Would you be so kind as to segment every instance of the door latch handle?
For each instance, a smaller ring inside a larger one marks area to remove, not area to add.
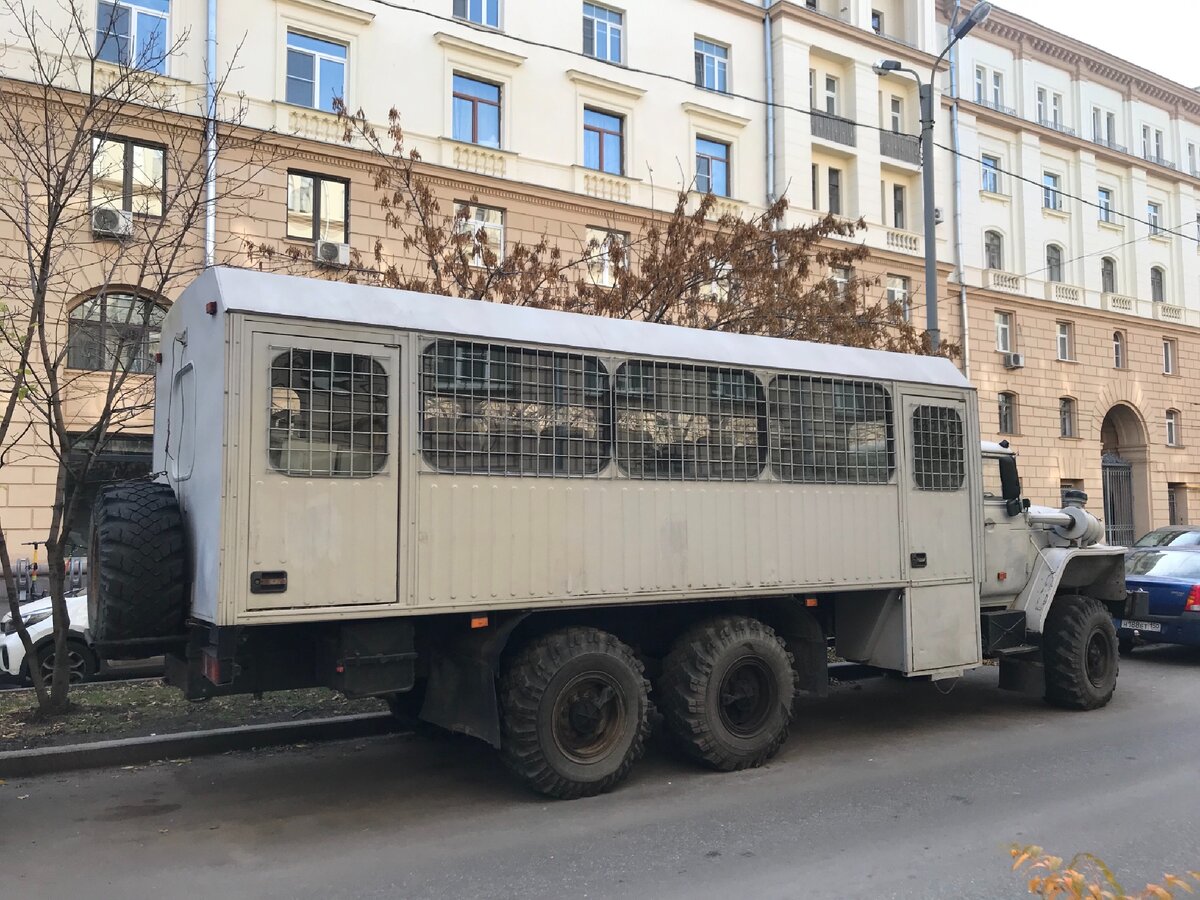
[[[927,565],[927,556],[925,552],[910,553],[910,564],[912,568],[925,568]]]

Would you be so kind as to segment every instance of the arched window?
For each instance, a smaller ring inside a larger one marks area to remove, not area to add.
[[[1161,266],[1156,266],[1151,268],[1151,287],[1152,301],[1157,302],[1165,302],[1166,297],[1165,284],[1165,271]]]
[[[1174,409],[1168,409],[1165,416],[1166,434],[1166,442],[1168,446],[1180,446],[1181,442],[1180,437],[1180,413]]]
[[[1073,438],[1077,436],[1076,421],[1076,400],[1070,397],[1061,397],[1059,405],[1060,407],[1060,436],[1066,438]]]
[[[130,293],[109,293],[90,296],[71,310],[68,323],[67,367],[77,369],[100,371],[124,369],[134,373],[152,372],[154,356],[158,349],[160,329],[166,309],[152,300],[139,298]]]
[[[1115,369],[1124,369],[1126,365],[1125,337],[1123,333],[1116,330],[1113,334],[1113,364]]]
[[[1017,427],[1017,395],[1010,392],[1003,392],[998,394],[998,431],[1002,434],[1015,434]]]
[[[1102,292],[1107,293],[1117,293],[1116,262],[1114,258],[1110,257],[1104,257],[1101,262]]]
[[[1051,244],[1046,246],[1046,277],[1049,282],[1060,283],[1063,281],[1063,252],[1061,247],[1055,244]]]
[[[985,267],[989,269],[1003,270],[1003,237],[998,231],[990,230],[984,234]]]

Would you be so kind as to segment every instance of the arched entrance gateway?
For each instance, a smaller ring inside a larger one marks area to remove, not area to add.
[[[1104,521],[1107,543],[1128,546],[1150,528],[1151,519],[1147,478],[1147,462],[1148,446],[1146,430],[1139,414],[1129,405],[1122,403],[1113,406],[1105,416],[1101,428]]]

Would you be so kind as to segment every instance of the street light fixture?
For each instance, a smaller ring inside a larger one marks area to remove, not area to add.
[[[919,85],[921,124],[920,146],[923,188],[925,264],[926,321],[932,350],[936,351],[940,343],[940,331],[938,321],[937,259],[933,147],[935,118],[933,78],[942,60],[953,46],[989,15],[992,9],[991,2],[980,2],[975,5],[967,16],[960,22],[951,22],[949,41],[933,64],[928,82],[923,81],[916,71],[893,59],[881,60],[871,68],[881,78],[899,71],[911,75]]]

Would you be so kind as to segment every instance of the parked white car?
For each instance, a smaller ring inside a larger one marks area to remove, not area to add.
[[[70,622],[67,646],[71,681],[76,683],[93,677],[100,669],[100,660],[88,644],[85,634],[88,624],[87,596],[74,596],[66,599]],[[54,663],[53,628],[50,597],[46,597],[21,604],[21,615],[27,626],[45,678],[52,674]],[[0,677],[25,683],[31,682],[25,651],[9,612],[0,619]]]

